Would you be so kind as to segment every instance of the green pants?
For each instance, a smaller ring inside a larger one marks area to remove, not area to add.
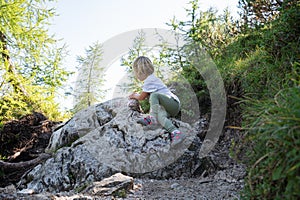
[[[172,116],[172,117],[176,116],[179,112],[180,108],[180,103],[175,100],[174,98],[166,96],[166,95],[158,93],[151,93],[150,96],[149,100],[150,104],[150,115],[156,118],[159,123],[168,131],[171,132],[177,129],[173,124],[168,118],[168,117]]]

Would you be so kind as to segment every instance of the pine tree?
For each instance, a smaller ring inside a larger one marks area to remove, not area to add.
[[[0,72],[1,76],[0,81],[0,120],[8,120],[33,111],[37,111],[42,112],[50,118],[60,118],[60,113],[58,109],[58,105],[54,100],[56,90],[66,79],[69,73],[60,66],[60,62],[64,53],[64,47],[56,47],[56,40],[48,34],[47,26],[49,26],[49,19],[55,15],[54,9],[46,7],[45,1],[35,0],[2,0],[0,3]]]
[[[76,112],[87,107],[92,105],[92,104],[101,102],[102,99],[104,99],[106,91],[102,88],[104,85],[104,67],[100,65],[102,58],[102,47],[100,43],[96,42],[95,44],[86,49],[86,56],[77,56],[77,60],[79,64],[78,73],[78,77],[75,85],[76,87],[74,102],[74,112]]]

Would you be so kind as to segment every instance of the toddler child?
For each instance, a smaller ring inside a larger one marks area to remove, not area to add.
[[[142,91],[140,94],[134,93],[129,96],[130,99],[143,100],[149,97],[150,109],[150,115],[137,121],[145,126],[159,123],[161,125],[169,132],[171,132],[172,144],[175,145],[183,141],[186,136],[180,131],[176,128],[168,117],[172,116],[173,117],[179,113],[180,109],[180,101],[176,95],[171,92],[161,80],[154,75],[154,68],[152,63],[150,59],[144,56],[140,56],[134,61],[133,65],[133,69],[135,77],[139,80],[144,82],[142,87]]]

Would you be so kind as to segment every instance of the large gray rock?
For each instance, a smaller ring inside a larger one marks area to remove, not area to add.
[[[53,133],[48,147],[46,151],[54,155],[45,162],[37,166],[22,179],[19,184],[19,188],[36,192],[52,192],[71,191],[80,192],[91,183],[95,181],[99,181],[118,172],[123,172],[134,177],[167,178],[178,177],[183,176],[187,177],[191,176],[194,171],[199,171],[199,166],[203,166],[198,158],[198,153],[201,147],[201,143],[194,130],[188,123],[173,119],[173,122],[178,126],[181,131],[186,133],[188,137],[180,144],[172,147],[169,135],[161,126],[149,127],[144,127],[135,122],[141,115],[138,110],[132,108],[132,101],[128,106],[128,99],[120,98],[105,102],[88,108],[78,113],[61,128]]]

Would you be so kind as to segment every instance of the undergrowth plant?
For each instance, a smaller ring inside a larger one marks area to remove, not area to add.
[[[248,100],[249,107],[247,119],[251,125],[248,135],[248,139],[253,145],[249,150],[250,166],[248,170],[246,189],[243,196],[249,199],[300,199],[300,194],[298,188],[300,184],[300,109],[300,85],[280,90],[273,99],[259,100]]]

